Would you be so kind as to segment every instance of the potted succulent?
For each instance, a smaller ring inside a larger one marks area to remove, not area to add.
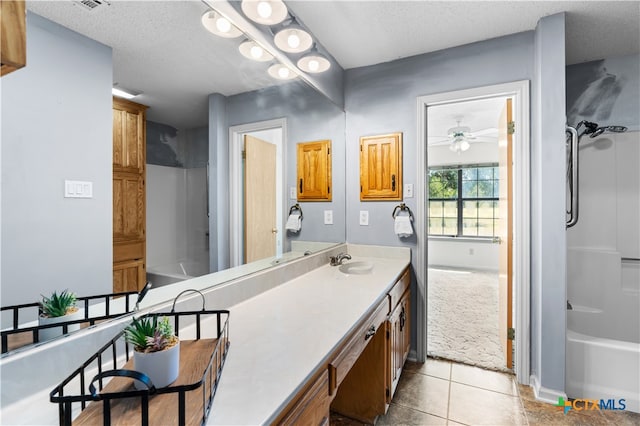
[[[43,295],[40,304],[39,326],[63,322],[78,320],[83,318],[82,312],[76,305],[76,295],[68,290],[64,290],[58,294],[55,290],[49,298]],[[39,330],[39,340],[44,341],[54,338],[63,334],[63,327],[52,327]],[[80,329],[80,323],[68,325],[67,332],[75,331]]]
[[[135,319],[125,330],[125,340],[134,346],[134,369],[148,376],[153,384],[157,388],[165,387],[174,382],[179,374],[179,365],[180,343],[178,338],[174,333],[170,320],[166,316],[160,319],[156,316]],[[137,389],[143,389],[147,388],[140,382],[135,381],[134,384]]]

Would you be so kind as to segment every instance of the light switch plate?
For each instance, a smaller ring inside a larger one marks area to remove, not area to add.
[[[324,210],[324,224],[327,225],[332,225],[333,223],[333,211],[331,210]]]
[[[360,211],[359,220],[359,224],[362,226],[368,226],[369,224],[369,212],[367,211]]]
[[[290,200],[296,200],[297,196],[296,189],[295,187],[290,187],[289,192],[289,196]]]
[[[93,188],[92,190],[93,183],[85,181],[77,181],[65,180],[64,183],[65,186],[64,195],[65,198],[93,198]]]
[[[406,198],[410,198],[414,197],[413,184],[405,184],[404,187],[404,197]]]

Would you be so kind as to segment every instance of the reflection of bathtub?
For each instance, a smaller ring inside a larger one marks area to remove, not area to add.
[[[170,284],[182,281],[209,273],[208,266],[204,262],[190,261],[182,261],[177,263],[171,264],[153,266],[147,268],[147,281],[151,282],[154,288],[161,287]]]
[[[623,261],[619,252],[588,249],[570,248],[568,252],[568,296],[573,309],[567,311],[566,384],[567,395],[572,398],[605,399],[625,399],[626,410],[640,412],[640,308],[640,293],[637,286],[640,281],[640,265]]]

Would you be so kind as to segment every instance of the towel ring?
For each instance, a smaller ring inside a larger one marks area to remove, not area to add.
[[[398,211],[408,211],[410,219],[413,220],[413,215],[410,209],[405,203],[401,203],[395,207],[392,213],[392,217],[395,219]]]
[[[289,211],[289,215],[290,215],[296,210],[300,212],[300,218],[302,221],[303,217],[303,213],[301,208],[299,204],[297,203],[291,207]]]

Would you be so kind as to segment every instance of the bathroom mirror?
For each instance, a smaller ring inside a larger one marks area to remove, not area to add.
[[[241,40],[218,39],[206,33],[210,43],[207,61],[212,70],[211,82],[218,67],[237,80],[226,89],[211,83],[208,94],[189,98],[188,93],[172,96],[161,91],[154,93],[147,91],[134,100],[147,105],[147,135],[165,141],[183,161],[170,166],[147,163],[147,269],[172,263],[180,269],[189,267],[184,260],[192,256],[216,271],[228,270],[232,265],[230,258],[229,200],[232,189],[229,182],[219,178],[229,171],[232,127],[283,119],[285,124],[282,152],[281,216],[278,223],[283,234],[282,253],[256,262],[255,268],[237,267],[238,274],[252,273],[259,269],[272,267],[296,256],[287,254],[292,250],[301,254],[345,241],[345,213],[344,178],[345,160],[344,111],[302,81],[276,82],[267,75],[265,64],[259,69],[236,50]],[[46,152],[47,160],[23,168],[36,174],[29,179],[2,179],[2,305],[28,303],[55,289],[69,288],[81,295],[110,292],[111,288],[91,291],[92,281],[111,282],[111,240],[103,238],[103,247],[73,261],[64,252],[76,242],[69,221],[39,223],[35,212],[68,218],[72,216],[80,228],[110,228],[112,217],[106,206],[98,217],[90,212],[70,210],[51,212],[48,200],[33,201],[39,197],[58,197],[56,187],[47,195],[20,196],[20,192],[42,183],[52,179],[59,187],[64,179],[89,180],[90,170],[76,170],[66,175],[53,174],[53,169],[65,168],[65,146]],[[146,20],[161,28],[172,28],[171,35],[160,39],[144,30],[135,33],[150,46],[183,43],[185,55],[191,51],[190,45],[200,46],[198,34],[204,31],[199,20],[208,7],[200,2],[113,2],[105,8],[88,11],[73,2],[29,2],[28,11],[91,38],[76,26],[92,26],[101,31],[111,28],[110,40],[117,40],[128,32],[122,30],[132,16],[116,18],[117,26],[106,18],[121,8],[130,16],[135,7],[146,7]],[[300,203],[304,215],[301,232],[284,234],[284,228],[289,208],[297,202],[289,196],[291,188],[295,188],[296,143],[321,139],[332,139],[333,201],[324,203]],[[187,73],[198,61],[181,57],[182,66],[167,60],[167,67],[147,71],[130,82],[123,79],[132,63],[146,58],[143,51],[133,57],[114,53],[112,81],[134,89],[145,81],[181,79],[185,88],[194,75]],[[61,53],[47,44],[50,39],[53,46],[61,36],[86,56],[82,49],[92,49],[94,43],[69,31],[62,35],[54,31],[39,38],[29,33],[28,60],[34,69],[50,53]],[[68,95],[57,92],[54,78],[40,95],[43,100],[35,110],[19,111],[30,126],[47,128],[42,122],[59,100],[63,104]],[[9,163],[27,165],[33,156],[10,142],[3,133],[2,150],[3,176],[15,169]],[[68,128],[85,124],[87,147],[96,131],[92,115],[112,113],[103,109],[59,124]],[[24,69],[3,78],[3,120],[13,106],[4,99],[14,81],[28,78],[30,69],[28,64]],[[89,205],[110,197],[111,184],[94,182],[94,200],[63,200],[68,205]],[[64,274],[74,268],[84,269],[101,278],[84,280],[82,285]],[[108,146],[95,153],[101,168],[111,168]],[[67,81],[84,78],[92,70],[70,68],[66,74]],[[222,103],[225,116],[221,121],[211,108],[213,92]],[[175,102],[174,110],[154,105],[156,100],[169,96]],[[171,221],[182,224],[161,234],[156,233]],[[187,206],[188,188],[194,193],[193,209]],[[13,231],[30,225],[29,220],[35,223],[30,233]],[[324,224],[325,211],[332,211],[333,223]],[[218,150],[201,156],[201,148]],[[67,235],[57,233],[59,227],[71,230]],[[180,233],[191,237],[177,244]],[[24,217],[26,223],[14,223],[13,218]],[[55,144],[58,132],[52,131],[51,142]],[[156,197],[157,205],[149,204],[149,196]],[[199,130],[207,135],[204,147]],[[237,64],[233,72],[228,72],[230,64]],[[185,8],[183,13],[174,13],[175,8]],[[107,21],[99,25],[101,13]],[[174,211],[168,211],[166,205],[173,205]],[[212,143],[213,132],[219,139]],[[209,205],[209,218],[206,212],[207,200]]]

